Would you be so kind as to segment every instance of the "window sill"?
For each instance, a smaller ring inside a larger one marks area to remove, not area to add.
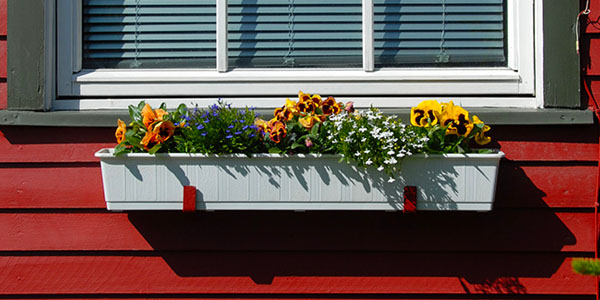
[[[11,110],[0,110],[0,126],[46,126],[69,127],[115,127],[117,118],[124,120],[129,120],[128,112],[124,110],[64,111],[39,112]],[[593,112],[589,110],[563,109],[534,109],[512,108],[467,108],[470,113],[478,116],[488,124],[495,125],[575,125],[594,124]],[[405,122],[409,120],[410,108],[384,109],[385,114],[397,114]],[[272,111],[257,111],[263,115],[270,115]]]

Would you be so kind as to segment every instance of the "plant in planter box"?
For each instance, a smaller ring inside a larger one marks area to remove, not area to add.
[[[181,195],[183,186],[193,185],[198,192],[196,202],[206,209],[360,209],[397,210],[403,208],[402,187],[418,186],[417,208],[429,210],[491,210],[498,163],[503,153],[485,154],[485,150],[470,149],[471,141],[484,145],[491,139],[484,135],[490,128],[480,120],[452,102],[425,101],[411,110],[411,124],[405,125],[396,116],[386,116],[374,108],[364,111],[354,111],[352,103],[343,104],[330,97],[325,98],[300,92],[298,100],[290,100],[275,110],[272,118],[262,119],[251,109],[238,110],[220,101],[206,109],[181,105],[174,111],[167,112],[164,105],[155,110],[145,103],[130,107],[131,122],[128,126],[119,120],[116,135],[119,145],[113,150],[103,149],[96,154],[101,160],[107,207],[111,209],[181,209],[182,200],[171,195]],[[338,164],[346,160],[349,164]]]

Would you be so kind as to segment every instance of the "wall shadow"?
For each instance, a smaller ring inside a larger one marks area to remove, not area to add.
[[[419,212],[411,214],[365,211],[315,211],[301,212],[279,211],[229,211],[185,213],[177,212],[129,212],[128,219],[178,276],[185,277],[222,276],[248,276],[257,284],[270,284],[277,276],[350,276],[375,277],[398,276],[423,277],[457,277],[467,284],[476,286],[479,292],[503,291],[513,293],[527,293],[518,277],[551,278],[568,256],[560,252],[564,246],[576,244],[576,237],[543,201],[545,193],[537,188],[517,165],[501,169],[499,185],[519,186],[512,194],[505,191],[497,201],[501,204],[508,197],[535,204],[536,209],[496,209],[488,213],[466,212]]]

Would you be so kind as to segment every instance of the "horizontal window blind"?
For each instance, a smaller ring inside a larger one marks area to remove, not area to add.
[[[375,55],[376,66],[381,67],[429,66],[506,66],[505,5],[504,0],[374,0],[375,8]]]
[[[248,67],[362,67],[362,0],[338,0],[334,1],[312,0],[229,0],[229,64],[230,68]]]
[[[83,25],[83,67],[88,69],[105,68],[214,68],[216,64],[216,13],[215,0],[84,0]]]
[[[323,68],[362,67],[362,0],[228,0],[228,46],[229,68],[291,68],[314,67]],[[84,0],[83,68],[216,68],[216,9],[214,0]],[[375,63],[377,68],[424,66],[438,67],[465,66],[506,66],[506,0],[374,0]]]

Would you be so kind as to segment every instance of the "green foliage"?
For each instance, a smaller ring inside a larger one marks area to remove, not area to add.
[[[574,258],[571,263],[573,271],[578,274],[596,276],[600,275],[600,260],[596,259],[586,258]]]
[[[253,109],[246,108],[243,110],[238,110],[219,100],[218,103],[212,105],[206,110],[202,110],[197,107],[191,110],[180,106],[181,114],[180,121],[181,127],[179,135],[175,136],[176,146],[176,152],[217,154],[244,153],[248,155],[252,153],[263,152],[265,148],[262,143],[262,138],[254,124],[256,116]]]
[[[441,104],[434,100],[426,100],[411,110],[411,125],[404,125],[396,116],[384,116],[376,109],[355,112],[351,103],[344,105],[331,97],[323,101],[319,95],[301,94],[298,101],[287,100],[284,106],[275,110],[274,117],[268,122],[258,118],[253,109],[236,109],[220,100],[206,109],[190,108],[182,104],[168,114],[164,103],[154,110],[143,101],[137,105],[129,105],[129,112],[132,122],[127,125],[120,121],[116,134],[119,143],[115,148],[115,155],[134,152],[145,152],[149,153],[172,152],[218,154],[244,153],[248,155],[255,153],[281,153],[286,154],[309,153],[340,154],[345,162],[353,162],[362,167],[372,166],[390,175],[390,182],[399,170],[402,158],[418,153],[471,153],[470,142],[473,138],[479,144],[488,143],[491,139],[484,134],[491,129],[475,116],[469,116],[467,111],[451,102]],[[480,153],[486,153],[491,151],[475,149]]]

